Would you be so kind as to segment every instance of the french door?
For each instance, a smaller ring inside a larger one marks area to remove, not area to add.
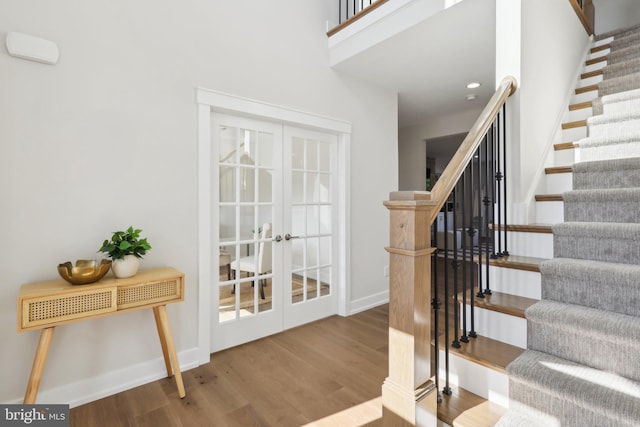
[[[232,116],[213,114],[212,126],[213,186],[213,245],[219,255],[212,263],[217,266],[213,290],[211,351],[216,351],[281,331],[337,312],[337,241],[335,232],[338,221],[336,195],[337,139],[335,135]]]

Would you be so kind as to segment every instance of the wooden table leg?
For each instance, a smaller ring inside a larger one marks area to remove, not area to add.
[[[158,329],[161,343],[164,342],[163,350],[165,358],[165,363],[167,363],[167,355],[169,356],[170,364],[173,370],[180,398],[186,397],[186,395],[179,365],[174,343],[173,340],[170,329],[165,305],[154,307],[154,313],[156,313],[156,320],[158,323]]]
[[[166,368],[167,372],[167,376],[169,377],[173,376],[172,366],[171,365],[171,361],[168,353],[167,344],[164,333],[163,334],[162,323],[160,319],[159,307],[153,307],[153,311],[155,319],[159,337],[163,353]]]
[[[32,368],[23,403],[26,404],[34,404],[36,399],[37,394],[44,369],[46,360],[51,343],[55,327],[49,327],[41,330],[39,342],[36,351]]]

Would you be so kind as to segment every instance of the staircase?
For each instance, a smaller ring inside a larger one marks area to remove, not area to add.
[[[508,426],[640,426],[640,30],[639,26],[601,35],[596,38],[562,128],[564,142],[555,146],[555,165],[546,169],[546,193],[536,196],[536,225],[508,225],[510,256],[491,261],[489,267],[493,293],[475,304],[476,328],[480,336],[459,349],[451,349],[450,375],[454,380],[453,394],[445,397],[438,410],[441,422],[457,427]]]

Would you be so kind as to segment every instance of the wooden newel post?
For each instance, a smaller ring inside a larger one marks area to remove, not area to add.
[[[431,224],[436,215],[436,203],[431,200],[431,194],[427,192],[397,192],[390,195],[390,200],[385,202],[385,206],[390,210],[390,246],[386,248],[390,255],[389,359],[389,374],[382,387],[383,419],[383,426],[437,426],[437,390],[431,376],[431,255],[435,249],[431,247]]]

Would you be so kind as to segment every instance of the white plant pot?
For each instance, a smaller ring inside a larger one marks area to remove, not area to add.
[[[136,256],[132,255],[126,255],[123,259],[119,259],[113,260],[112,265],[112,270],[116,278],[125,278],[133,276],[137,273],[139,266],[139,260]]]

